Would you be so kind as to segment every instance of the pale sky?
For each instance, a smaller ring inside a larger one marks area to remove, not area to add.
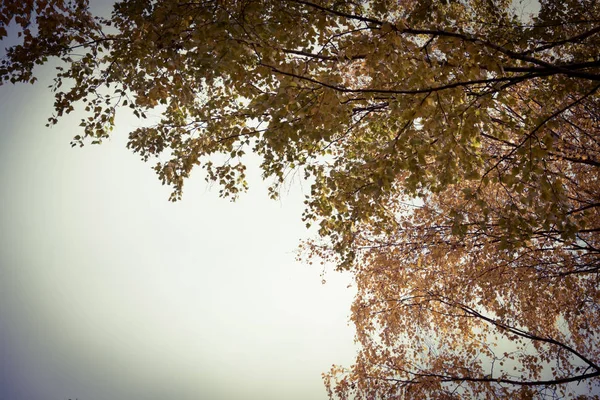
[[[208,188],[200,170],[187,182],[183,202],[168,202],[169,189],[161,185],[151,167],[125,148],[126,134],[139,123],[133,118],[121,114],[111,140],[99,146],[70,148],[70,139],[79,132],[79,115],[64,119],[53,129],[43,127],[52,110],[53,97],[48,90],[52,69],[38,69],[40,80],[37,85],[0,86],[0,400],[84,400],[299,399],[326,399],[320,375],[334,363],[349,366],[354,358],[353,327],[348,325],[349,310],[354,293],[349,275],[327,270],[325,286],[321,282],[322,267],[303,265],[294,260],[300,239],[310,237],[301,220],[303,189],[297,181],[279,202],[270,200],[257,168],[250,166],[250,191],[234,204],[218,198],[218,187]]]

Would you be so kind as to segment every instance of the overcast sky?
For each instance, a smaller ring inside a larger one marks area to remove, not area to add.
[[[161,186],[151,167],[125,148],[126,134],[138,124],[134,118],[121,114],[111,140],[99,146],[72,149],[68,142],[78,132],[79,115],[71,116],[52,129],[43,127],[52,110],[53,97],[48,91],[52,69],[40,69],[40,82],[35,85],[0,86],[0,400],[78,400],[326,399],[320,375],[334,363],[350,365],[354,357],[353,328],[348,325],[349,308],[355,290],[347,287],[351,277],[328,270],[325,286],[321,282],[322,267],[296,263],[295,252],[300,239],[309,236],[301,221],[303,189],[297,181],[278,203],[269,199],[258,169],[250,167],[250,191],[234,204],[218,198],[218,188],[208,188],[200,171],[187,182],[183,202],[169,203],[169,188]]]

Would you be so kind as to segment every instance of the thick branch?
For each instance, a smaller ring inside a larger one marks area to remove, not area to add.
[[[531,79],[538,76],[532,74],[530,75],[514,77],[506,77],[454,82],[444,85],[431,87],[427,88],[407,90],[391,89],[376,89],[372,88],[360,89],[354,89],[326,83],[310,77],[301,75],[291,72],[284,71],[272,65],[260,63],[260,65],[270,68],[273,72],[316,84],[325,87],[344,93],[374,93],[397,94],[409,95],[414,94],[420,94],[436,92],[458,87],[466,87],[481,84],[491,84],[499,82],[517,82],[522,80]]]

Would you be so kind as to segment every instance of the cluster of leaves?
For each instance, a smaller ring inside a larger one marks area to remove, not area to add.
[[[243,155],[250,152],[261,156],[264,175],[274,183],[269,189],[274,197],[290,171],[301,170],[312,183],[304,220],[319,225],[320,241],[306,243],[307,256],[335,259],[339,267],[355,273],[358,293],[351,313],[362,348],[352,369],[333,368],[325,379],[330,395],[342,398],[442,398],[553,397],[574,392],[570,382],[585,382],[589,394],[600,378],[599,311],[600,231],[600,96],[600,5],[593,0],[541,1],[538,14],[524,19],[509,0],[433,1],[429,0],[315,1],[295,0],[121,0],[108,19],[91,16],[85,1],[4,1],[0,7],[0,39],[12,22],[20,26],[24,42],[9,49],[0,67],[1,82],[34,82],[33,67],[53,56],[61,60],[54,87],[56,113],[51,124],[81,101],[89,113],[73,143],[100,142],[112,129],[116,109],[126,107],[142,120],[151,109],[161,114],[160,122],[148,123],[130,133],[128,146],[145,160],[168,157],[154,167],[162,182],[173,186],[172,200],[180,198],[185,180],[197,164],[206,169],[208,179],[221,184],[221,195],[235,197],[246,188]],[[225,155],[225,162],[216,163],[214,155]]]

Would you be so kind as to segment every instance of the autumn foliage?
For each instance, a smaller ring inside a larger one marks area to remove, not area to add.
[[[540,1],[539,10],[527,10],[508,0],[431,1],[233,0],[207,1],[151,0],[118,0],[109,18],[91,16],[85,1],[39,0],[4,0],[0,6],[0,39],[11,29],[22,33],[22,43],[10,48],[0,67],[1,82],[34,82],[34,66],[54,57],[61,60],[54,86],[56,115],[49,119],[52,125],[78,103],[88,112],[72,144],[98,143],[109,136],[117,110],[127,108],[140,118],[140,127],[130,133],[128,147],[147,161],[153,160],[160,181],[173,187],[172,200],[180,199],[184,182],[196,165],[206,169],[208,179],[221,185],[221,195],[235,197],[246,188],[244,154],[258,154],[273,198],[290,173],[300,171],[312,184],[303,218],[307,224],[318,224],[320,237],[303,245],[307,256],[332,260],[355,275],[358,292],[351,313],[361,348],[353,367],[335,367],[323,377],[332,398],[561,398],[569,394],[593,397],[600,384],[600,94],[600,3],[590,0]],[[145,119],[149,109],[161,115],[160,121]]]

